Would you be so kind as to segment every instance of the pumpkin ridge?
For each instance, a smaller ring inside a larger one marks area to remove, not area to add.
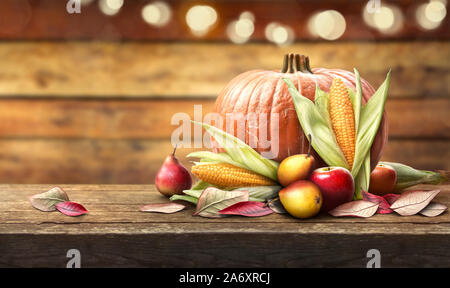
[[[259,99],[259,95],[254,95],[255,91],[266,78],[267,73],[263,73],[256,77],[251,81],[257,82],[253,86],[252,90],[247,98],[247,104],[245,107],[245,111],[243,111],[243,113],[245,117],[244,122],[245,120],[245,143],[250,143],[249,139],[250,139],[248,124],[247,118],[249,113],[250,102],[255,98]],[[252,84],[249,81],[248,85]],[[234,108],[237,107],[235,104]],[[258,145],[258,140],[256,144]],[[234,110],[233,109],[233,114],[234,112]],[[258,120],[259,119],[255,120],[258,121]],[[256,147],[251,147],[254,148]]]

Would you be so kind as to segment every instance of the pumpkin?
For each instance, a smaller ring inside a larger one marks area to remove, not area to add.
[[[290,78],[302,95],[314,101],[316,85],[328,93],[334,77],[340,77],[346,86],[354,90],[356,78],[354,73],[339,69],[316,68],[311,70],[308,57],[301,55],[285,55],[282,71],[253,70],[240,74],[229,82],[220,93],[215,102],[214,112],[219,113],[223,123],[216,122],[215,126],[243,140],[260,154],[264,152],[275,151],[271,158],[279,162],[290,155],[307,153],[309,144],[307,138],[304,134],[297,117],[293,102],[287,86],[281,78],[285,77]],[[388,129],[385,113],[371,148],[371,167],[374,168],[380,159],[387,141]],[[363,98],[363,105],[374,94],[375,90],[367,81],[361,78],[361,82]],[[247,115],[253,114],[258,115],[267,115],[266,119],[262,117],[255,120],[249,121]],[[245,135],[238,135],[238,125],[245,125]],[[221,150],[216,142],[212,140],[212,147],[216,153]],[[259,138],[260,133],[267,133],[267,141],[262,142]],[[313,156],[318,160],[321,166],[326,165],[314,151]],[[233,115],[243,115],[244,119],[237,117],[233,120]],[[279,145],[272,148],[270,145]],[[267,119],[267,123],[261,122]]]

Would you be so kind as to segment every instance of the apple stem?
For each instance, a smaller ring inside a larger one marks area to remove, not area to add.
[[[177,148],[177,144],[176,144],[173,151],[172,156],[175,156],[175,153]]]
[[[312,138],[311,134],[308,134],[309,141],[309,145],[308,150],[307,157],[310,157],[311,153],[312,139]]]

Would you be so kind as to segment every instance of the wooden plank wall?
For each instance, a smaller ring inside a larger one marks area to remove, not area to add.
[[[225,84],[238,74],[251,69],[280,69],[283,54],[292,52],[310,55],[312,67],[321,67],[351,69],[356,66],[363,77],[378,87],[390,67],[392,71],[391,90],[387,104],[390,135],[383,159],[406,163],[422,169],[450,169],[450,119],[449,115],[450,101],[450,44],[442,31],[436,39],[397,40],[387,39],[376,41],[297,42],[288,46],[278,47],[265,42],[253,42],[243,45],[233,45],[226,41],[199,42],[186,39],[182,42],[166,41],[133,41],[132,33],[124,41],[83,41],[77,40],[63,41],[56,35],[43,36],[30,28],[26,34],[2,36],[9,41],[0,41],[0,183],[153,183],[155,175],[165,156],[171,152],[170,136],[175,127],[169,122],[176,112],[188,113],[193,118],[193,105],[202,105],[204,114],[212,110],[215,98]],[[189,166],[184,156],[194,149],[179,149],[178,156]]]

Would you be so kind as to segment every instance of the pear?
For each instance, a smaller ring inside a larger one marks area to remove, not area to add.
[[[309,175],[315,167],[315,160],[311,153],[311,135],[310,137],[308,154],[298,154],[290,156],[286,158],[281,162],[277,171],[278,179],[280,184],[285,187],[294,182],[299,180],[303,180],[307,179]]]
[[[192,179],[190,174],[187,169],[183,166],[175,156],[176,146],[172,154],[172,155],[167,156],[163,164],[157,173],[155,178],[155,182],[157,190],[162,194],[169,197],[175,194],[182,194],[183,190],[187,190],[191,188],[192,184]]]

